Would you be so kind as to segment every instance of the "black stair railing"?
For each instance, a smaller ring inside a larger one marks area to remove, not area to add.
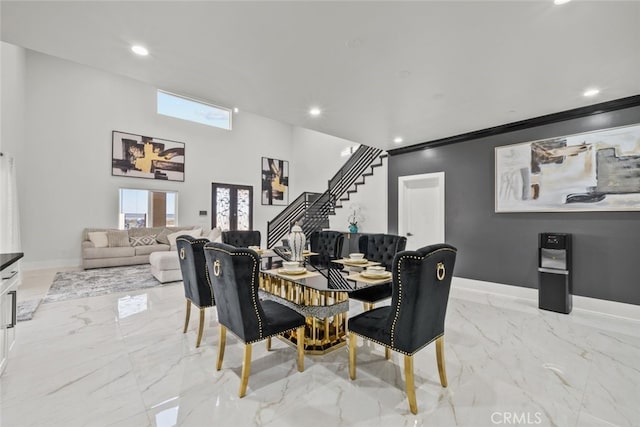
[[[383,150],[363,145],[360,145],[358,149],[354,152],[337,173],[328,181],[328,189],[323,193],[304,193],[300,196],[272,220],[268,222],[267,233],[267,247],[272,248],[289,233],[291,226],[298,221],[307,237],[313,232],[329,226],[328,215],[335,213],[336,202],[346,193],[381,154]]]
[[[302,222],[306,211],[314,200],[322,194],[320,193],[304,192],[299,196],[282,211],[271,221],[268,222],[267,229],[267,247],[270,248],[277,245],[280,240],[284,238],[290,231],[291,226],[298,222]]]

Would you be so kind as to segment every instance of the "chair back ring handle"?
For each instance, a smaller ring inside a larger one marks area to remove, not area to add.
[[[186,252],[184,248],[181,248],[179,253],[180,259],[184,260],[186,256]]]
[[[446,272],[444,264],[441,262],[440,261],[437,265],[437,272],[436,270],[437,275],[436,276],[439,281],[441,281],[445,278]]]
[[[213,271],[215,276],[218,277],[220,276],[221,270],[221,264],[219,260],[217,260],[214,262]]]

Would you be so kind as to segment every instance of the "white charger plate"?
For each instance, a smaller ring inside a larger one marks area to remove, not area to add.
[[[278,273],[283,274],[294,275],[298,275],[303,274],[307,272],[307,269],[303,267],[298,267],[300,268],[289,270],[283,268],[279,269],[278,268]]]
[[[391,277],[391,272],[385,271],[376,273],[364,271],[359,274],[363,277],[371,279],[382,279],[386,278]]]

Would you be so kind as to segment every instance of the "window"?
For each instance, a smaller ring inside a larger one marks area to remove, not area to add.
[[[119,211],[119,228],[123,229],[166,226],[177,226],[177,192],[159,191],[120,188],[119,193],[120,206]]]
[[[231,130],[232,126],[232,113],[230,109],[216,106],[166,92],[159,90],[157,92],[157,113],[164,115],[207,125],[224,129]]]
[[[252,226],[253,186],[248,186],[216,183],[212,183],[212,227],[220,227],[223,231],[230,230],[253,230]]]

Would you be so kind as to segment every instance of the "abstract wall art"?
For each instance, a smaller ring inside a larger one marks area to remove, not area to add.
[[[116,131],[112,131],[112,175],[173,181],[184,181],[185,153],[185,143]]]
[[[262,184],[261,199],[262,205],[288,205],[289,181],[289,162],[287,161],[264,157],[262,157]]]
[[[640,210],[640,125],[627,126],[498,147],[495,148],[495,212],[603,211],[617,211]]]

